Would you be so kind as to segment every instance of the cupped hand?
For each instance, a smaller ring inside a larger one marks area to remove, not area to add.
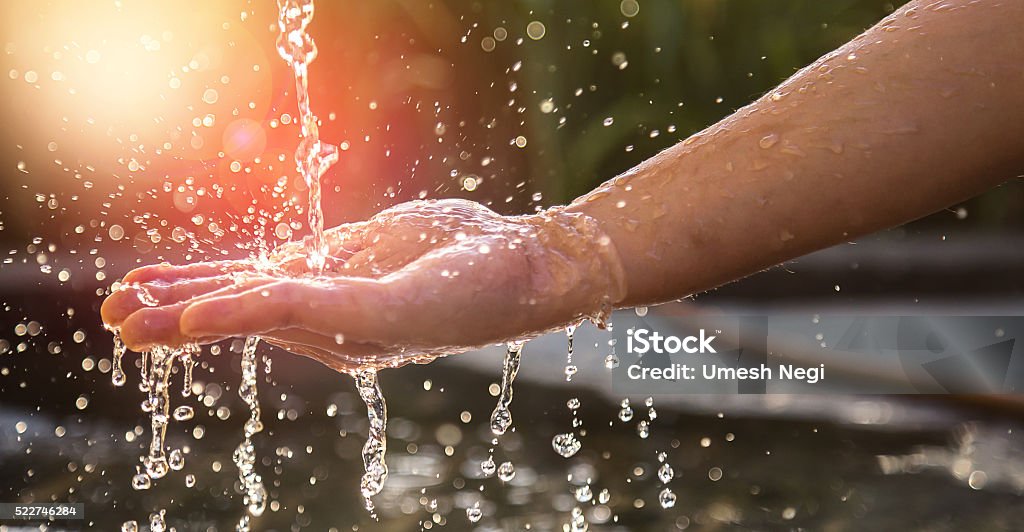
[[[145,350],[156,345],[178,345],[191,342],[208,343],[235,336],[257,335],[290,351],[312,357],[341,372],[364,366],[394,366],[537,334],[587,317],[598,317],[626,296],[621,264],[613,246],[591,218],[554,209],[532,216],[503,217],[476,203],[463,200],[413,201],[388,209],[366,221],[338,226],[327,233],[329,253],[326,270],[316,275],[308,273],[302,243],[287,243],[266,259],[147,266],[131,271],[101,307],[105,325],[119,330],[128,349]]]

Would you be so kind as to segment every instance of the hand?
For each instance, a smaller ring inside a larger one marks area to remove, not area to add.
[[[367,221],[339,226],[327,233],[329,252],[327,268],[321,275],[307,275],[301,243],[288,243],[267,259],[200,263],[182,266],[158,265],[139,268],[126,275],[120,287],[103,303],[102,316],[108,327],[118,328],[128,348],[142,351],[156,345],[214,342],[227,337],[255,335],[295,353],[310,356],[341,372],[365,365],[394,366],[533,335],[589,317],[600,317],[625,297],[624,277],[615,248],[591,218],[554,209],[532,216],[503,217],[474,202],[460,200],[408,202],[382,212]]]

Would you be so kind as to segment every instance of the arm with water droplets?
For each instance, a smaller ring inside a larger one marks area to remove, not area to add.
[[[585,214],[598,221],[621,257],[628,291],[620,306],[642,305],[675,299],[721,285],[800,255],[927,215],[1024,173],[1024,39],[1018,31],[1024,24],[1024,3],[989,0],[912,1],[858,37],[806,67],[756,101],[591,192],[564,209],[568,212]]]

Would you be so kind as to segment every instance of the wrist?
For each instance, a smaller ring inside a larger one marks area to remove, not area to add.
[[[564,303],[571,305],[574,317],[603,319],[628,296],[625,272],[620,254],[614,243],[597,220],[586,214],[570,211],[565,207],[558,206],[548,209],[534,216],[541,228],[537,235],[545,249],[553,250],[571,265],[571,274],[576,280],[571,294],[565,294]]]

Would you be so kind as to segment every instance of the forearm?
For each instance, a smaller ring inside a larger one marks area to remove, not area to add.
[[[618,305],[636,305],[666,301],[711,288],[803,254],[917,218],[967,198],[1024,171],[1024,39],[1017,33],[1024,24],[1024,3],[982,0],[971,5],[967,0],[944,2],[953,8],[933,10],[930,2],[912,2],[846,45],[815,62],[754,103],[576,200],[567,210],[596,218],[618,252],[626,276],[627,296]]]

